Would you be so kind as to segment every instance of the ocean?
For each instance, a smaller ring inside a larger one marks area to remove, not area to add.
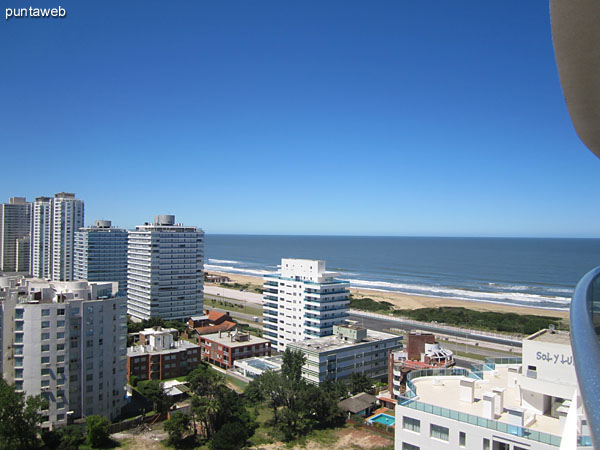
[[[418,295],[554,309],[567,309],[576,283],[586,272],[600,264],[600,239],[495,238],[394,237],[231,235],[207,234],[205,244],[205,270],[259,276],[276,271],[282,257],[321,259],[326,260],[328,270],[338,271],[341,279],[348,280],[353,287]]]

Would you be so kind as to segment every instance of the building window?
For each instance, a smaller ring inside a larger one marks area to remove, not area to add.
[[[41,328],[49,328],[50,326],[50,321],[42,321],[41,324]]]
[[[418,433],[420,433],[420,420],[404,416],[403,419],[403,429],[406,430]]]
[[[430,431],[430,436],[433,438],[442,440],[447,441],[449,440],[449,429],[445,427],[436,425],[435,424],[431,424]]]
[[[42,352],[46,352],[49,351],[49,345],[47,344],[45,344],[41,346],[41,350]]]
[[[24,310],[22,309],[16,309],[15,312],[15,318],[18,319],[23,319],[24,317]]]
[[[42,309],[42,316],[49,316],[50,314],[50,310],[48,309]]]
[[[490,450],[490,440],[485,438],[483,440],[483,450]]]
[[[421,449],[417,446],[407,443],[403,443],[402,446],[402,450],[419,450]]]
[[[46,340],[50,339],[50,334],[47,332],[43,332],[45,333],[41,333],[41,338],[42,340]]]
[[[466,433],[464,432],[459,432],[459,446],[464,447],[466,446]]]
[[[50,360],[49,356],[42,356],[41,358],[41,362],[42,364],[47,363],[51,362],[50,361]]]

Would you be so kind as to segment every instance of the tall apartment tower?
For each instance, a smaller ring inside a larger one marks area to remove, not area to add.
[[[117,283],[94,283],[85,281],[61,282],[12,277],[0,277],[0,307],[2,322],[2,373],[8,383],[14,383],[16,389],[30,395],[40,395],[48,401],[48,409],[44,410],[43,428],[66,425],[74,420],[92,415],[101,415],[109,419],[116,419],[125,403],[126,369],[126,297],[117,297]]]
[[[104,220],[95,221],[94,226],[82,228],[75,233],[74,252],[74,280],[101,281],[117,281],[119,285],[119,293],[126,296],[127,284],[127,255],[128,235],[127,230],[110,226],[112,221]]]
[[[50,279],[52,274],[51,270],[52,266],[52,227],[53,223],[52,216],[52,199],[48,197],[37,197],[32,205],[32,215],[31,236],[30,249],[31,253],[30,260],[30,271],[33,276],[39,278]]]
[[[27,202],[25,198],[21,197],[11,197],[8,203],[0,204],[0,272],[10,272],[29,271],[28,256],[18,253],[24,250],[23,245],[19,246],[18,241],[29,236],[31,225],[31,203]]]
[[[263,305],[264,337],[270,340],[278,351],[284,351],[288,342],[297,342],[316,337],[333,335],[333,326],[343,323],[348,315],[349,301],[349,282],[334,279],[339,273],[327,271],[325,260],[282,259],[279,273],[264,276],[264,301]]]
[[[52,255],[52,280],[59,281],[73,281],[73,266],[74,244],[75,232],[84,226],[84,202],[79,199],[75,199],[75,194],[62,192],[54,195],[53,204]]]
[[[174,215],[160,215],[155,217],[154,224],[147,223],[129,231],[128,256],[128,279],[127,283],[128,301],[128,314],[140,319],[148,319],[152,317],[160,317],[166,319],[186,319],[203,313],[203,286],[204,232],[195,227],[176,224]]]

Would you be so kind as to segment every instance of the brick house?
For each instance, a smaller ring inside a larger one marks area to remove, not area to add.
[[[220,367],[228,369],[232,367],[235,360],[261,356],[271,356],[271,344],[269,340],[261,338],[237,330],[234,332],[221,332],[200,336],[199,341],[202,351],[202,359],[207,361]]]
[[[144,344],[127,348],[127,379],[135,375],[140,380],[161,380],[186,375],[198,365],[201,360],[201,351],[200,346],[184,340],[175,341],[171,330],[164,330],[159,327],[153,329],[147,329],[140,332],[140,336],[144,335]]]

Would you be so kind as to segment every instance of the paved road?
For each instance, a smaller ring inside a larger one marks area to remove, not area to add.
[[[212,295],[220,297],[225,297],[229,299],[233,299],[243,301],[250,303],[262,304],[263,300],[263,295],[261,294],[231,289],[215,286],[206,285],[204,288],[205,295],[206,294]]]
[[[369,329],[380,330],[394,328],[399,328],[408,332],[412,330],[421,330],[435,333],[460,337],[481,341],[512,346],[513,347],[521,347],[521,342],[494,336],[482,335],[475,332],[453,330],[444,328],[442,330],[439,326],[422,323],[418,325],[412,323],[408,323],[400,319],[386,319],[369,316],[355,312],[350,314],[349,318],[356,321],[363,326]]]

